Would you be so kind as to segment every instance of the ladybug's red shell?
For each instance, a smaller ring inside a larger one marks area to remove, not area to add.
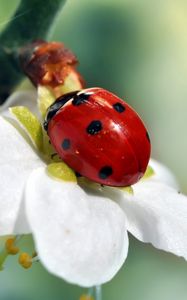
[[[49,108],[45,124],[50,140],[60,157],[74,170],[84,176],[94,181],[105,185],[116,186],[128,186],[137,182],[143,175],[146,169],[150,156],[150,140],[146,128],[137,113],[125,102],[113,94],[101,88],[91,88],[65,95],[60,98]]]

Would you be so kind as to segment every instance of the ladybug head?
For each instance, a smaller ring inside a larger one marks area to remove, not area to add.
[[[47,132],[48,128],[48,125],[50,121],[53,117],[63,105],[74,97],[80,91],[74,91],[63,95],[56,99],[54,103],[48,108],[44,123],[44,128]]]

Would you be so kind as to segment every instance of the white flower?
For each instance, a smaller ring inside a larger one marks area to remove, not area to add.
[[[156,247],[183,257],[187,260],[187,197],[181,194],[171,186],[176,185],[175,180],[167,168],[152,160],[150,162],[156,173],[148,179],[144,179],[133,186],[134,195],[123,189],[110,187],[103,187],[94,183],[84,187],[84,180],[78,184],[75,174],[64,163],[54,163],[47,165],[49,158],[45,156],[40,148],[38,137],[41,133],[37,121],[33,128],[32,117],[30,113],[27,125],[22,128],[12,120],[0,117],[0,174],[1,178],[0,185],[0,235],[32,233],[34,237],[37,252],[43,265],[52,273],[63,278],[69,282],[85,286],[91,286],[107,282],[118,272],[125,260],[128,252],[128,231],[141,241],[151,243]],[[27,127],[30,137],[22,130]],[[23,118],[20,122],[25,125]],[[37,129],[37,135],[33,133]],[[34,143],[30,142],[31,138]]]

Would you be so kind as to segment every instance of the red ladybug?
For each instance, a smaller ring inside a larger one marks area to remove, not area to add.
[[[135,111],[125,102],[110,92],[101,88],[90,88],[79,91],[71,92],[60,97],[49,107],[44,124],[44,128],[46,129],[52,144],[61,158],[73,169],[81,175],[101,184],[113,186],[128,186],[137,182],[144,175],[150,156],[150,141],[148,133],[142,121]]]

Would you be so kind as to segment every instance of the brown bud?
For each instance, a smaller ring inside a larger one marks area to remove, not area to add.
[[[78,61],[75,55],[68,49],[64,47],[64,44],[57,42],[46,42],[42,40],[38,40],[31,43],[20,49],[19,55],[21,67],[25,74],[28,76],[35,86],[39,85],[46,85],[54,88],[58,86],[63,84],[65,80],[71,73],[71,72],[76,73],[77,77],[83,87],[83,80],[79,73],[76,70],[76,66]]]

